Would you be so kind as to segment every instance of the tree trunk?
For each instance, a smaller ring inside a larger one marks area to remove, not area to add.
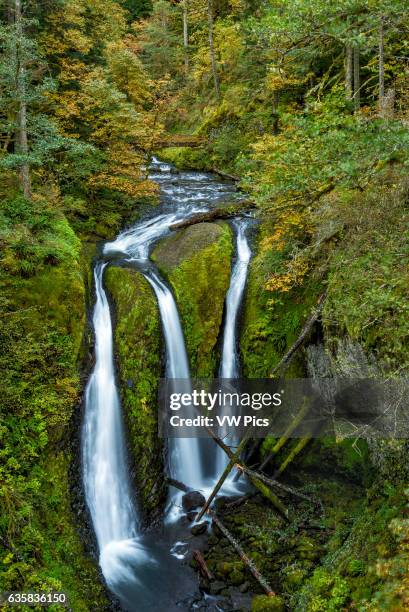
[[[385,97],[385,81],[384,58],[384,21],[382,16],[380,20],[379,33],[379,113],[381,117],[384,115]]]
[[[313,310],[310,316],[306,322],[299,336],[295,342],[280,361],[273,369],[270,375],[272,378],[284,365],[288,364],[295,353],[301,347],[308,336],[314,325],[320,316],[326,299],[327,291],[324,291],[319,297],[317,305]]]
[[[258,489],[276,508],[285,519],[285,520],[289,521],[289,511],[283,504],[279,498],[263,483],[259,477],[255,476],[253,472],[247,468],[243,461],[237,463],[236,467],[245,473],[254,487]],[[210,427],[205,427],[211,437],[224,451],[226,453],[230,460],[234,457],[234,453],[231,450],[213,431]]]
[[[353,62],[354,84],[354,92],[353,97],[355,110],[359,110],[360,106],[360,90],[361,86],[360,81],[360,50],[358,45],[355,45],[353,52]]]
[[[217,100],[220,100],[220,86],[215,56],[214,43],[214,28],[213,5],[213,0],[208,0],[208,17],[209,39],[209,47],[211,63],[214,84]]]
[[[345,91],[347,100],[351,101],[353,96],[353,49],[351,44],[347,44],[345,50]]]
[[[240,459],[241,454],[249,438],[244,437],[241,441],[236,451],[223,472],[217,483],[213,489],[207,500],[205,504],[202,508],[195,520],[199,522],[210,506],[213,500],[222,486],[229,474]]]
[[[188,0],[183,0],[182,6],[183,14],[183,33],[184,53],[184,57],[186,75],[189,71],[189,46],[188,23]]]
[[[245,199],[243,202],[224,208],[218,208],[208,212],[202,213],[198,213],[189,218],[183,220],[170,225],[169,229],[173,231],[186,228],[196,224],[215,221],[221,219],[228,219],[239,215],[250,208],[254,208],[254,202]]]
[[[213,521],[221,532],[231,544],[238,554],[240,558],[249,570],[255,579],[257,580],[268,596],[273,597],[275,593],[269,583],[259,571],[253,560],[248,557],[239,543],[229,531],[213,511],[209,508],[207,512],[211,517]]]
[[[18,122],[17,145],[18,153],[24,156],[28,156],[29,150],[28,144],[27,121],[26,83],[26,71],[23,58],[19,49],[23,33],[22,17],[21,0],[15,0],[14,5],[15,21],[17,33],[16,48],[17,72],[17,96],[19,101]],[[27,199],[31,199],[31,187],[30,170],[28,162],[24,162],[20,168],[20,181],[24,195]]]

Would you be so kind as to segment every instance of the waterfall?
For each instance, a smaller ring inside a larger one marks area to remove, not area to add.
[[[96,359],[94,368],[88,383],[85,396],[85,413],[83,429],[83,475],[86,501],[91,514],[100,553],[100,564],[106,580],[112,586],[124,580],[134,580],[130,564],[139,560],[146,560],[146,553],[136,540],[138,523],[136,511],[131,494],[121,411],[114,371],[112,327],[108,301],[103,286],[103,275],[106,264],[98,264],[94,271],[96,298],[93,320],[96,341],[95,352]]]
[[[149,271],[145,276],[153,288],[158,301],[166,347],[166,376],[170,379],[183,379],[178,385],[178,391],[181,392],[180,385],[184,386],[184,392],[190,392],[190,372],[183,334],[175,301],[171,292],[155,272]],[[203,483],[200,447],[198,439],[176,438],[169,441],[170,451],[170,475],[177,480],[185,483],[194,488],[200,488]]]
[[[96,535],[100,556],[100,565],[108,586],[119,596],[126,609],[135,611],[135,600],[138,611],[169,608],[168,603],[179,589],[178,567],[174,567],[170,553],[158,549],[158,542],[147,543],[146,537],[142,537],[138,520],[138,514],[131,492],[126,452],[126,444],[119,396],[115,378],[112,325],[109,305],[103,284],[103,274],[110,257],[117,255],[138,266],[154,290],[158,303],[166,346],[166,376],[170,379],[185,380],[187,392],[190,388],[190,374],[183,333],[176,304],[171,291],[149,259],[151,244],[170,233],[169,225],[204,210],[226,197],[229,202],[236,196],[230,186],[219,182],[212,176],[196,172],[179,174],[176,183],[171,167],[153,160],[150,177],[161,185],[162,207],[155,215],[144,219],[118,236],[116,240],[105,244],[101,261],[96,264],[94,271],[96,299],[93,317],[95,337],[95,365],[86,388],[84,421],[82,432],[82,459],[85,496]],[[226,322],[221,375],[235,378],[238,374],[238,364],[236,332],[238,311],[244,290],[250,253],[245,236],[246,222],[236,221],[238,258],[233,268],[232,279],[226,303]],[[170,475],[194,488],[205,488],[209,485],[204,476],[203,440],[184,438],[170,439]],[[165,573],[162,577],[162,591],[156,592],[160,560],[164,563]],[[181,493],[173,495],[172,501],[179,504]],[[180,516],[176,510],[172,518]]]
[[[233,267],[229,289],[226,298],[226,312],[222,348],[221,364],[219,374],[220,378],[229,379],[234,379],[239,377],[239,361],[237,335],[238,315],[244,293],[247,278],[248,268],[251,257],[251,252],[246,235],[246,230],[248,225],[248,221],[240,219],[233,222],[236,232],[236,244],[237,258]]]
[[[236,232],[236,260],[233,267],[229,289],[226,297],[225,308],[225,319],[219,377],[223,379],[235,379],[239,377],[240,371],[240,366],[237,335],[239,310],[243,299],[251,256],[251,252],[246,235],[246,230],[248,226],[248,220],[239,219],[232,222]],[[216,453],[216,476],[221,474],[225,468],[228,462],[228,458],[221,448],[217,446]],[[233,478],[231,474],[229,478],[226,482],[225,488],[233,484]],[[227,430],[223,432],[225,440],[228,436]],[[234,444],[234,440],[230,442]]]

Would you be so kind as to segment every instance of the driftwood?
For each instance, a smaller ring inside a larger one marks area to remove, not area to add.
[[[196,518],[196,522],[199,522],[210,506],[213,500],[222,486],[231,471],[237,463],[240,458],[241,453],[247,441],[247,438],[243,438],[241,442],[233,456],[231,457],[229,462],[211,493],[203,507]]]
[[[227,219],[232,218],[244,211],[255,206],[254,202],[247,200],[238,202],[237,205],[217,208],[206,212],[196,214],[186,219],[170,225],[169,229],[173,231],[186,228],[199,223],[210,222],[220,219]]]
[[[256,488],[261,492],[263,496],[267,498],[279,512],[288,522],[289,518],[289,512],[288,510],[281,501],[258,476],[253,471],[248,469],[244,462],[240,461],[241,463],[235,462],[236,467],[246,474],[248,478],[255,488]],[[225,452],[231,461],[235,456],[228,446],[212,431],[210,427],[206,427],[209,434],[214,440]]]
[[[268,596],[272,597],[276,595],[267,581],[261,574],[254,563],[246,554],[238,542],[228,530],[214,512],[209,507],[207,512],[211,517],[213,521],[221,532],[235,549],[241,559],[253,576],[260,584]]]
[[[305,341],[313,326],[318,319],[321,313],[325,300],[327,292],[325,291],[321,295],[316,306],[313,311],[309,318],[305,324],[299,336],[295,342],[277,365],[273,369],[270,375],[272,378],[284,365],[288,364],[291,359],[295,353]]]
[[[214,578],[212,573],[210,571],[202,554],[199,550],[194,550],[193,553],[193,557],[196,561],[199,567],[200,572],[204,578],[205,578],[211,581]]]

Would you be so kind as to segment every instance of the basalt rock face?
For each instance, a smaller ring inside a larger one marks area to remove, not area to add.
[[[152,254],[152,258],[170,283],[175,295],[185,336],[193,376],[202,377],[211,377],[216,373],[218,363],[217,344],[222,324],[224,300],[229,286],[232,250],[232,233],[227,223],[201,223],[190,227],[160,241]]]
[[[159,315],[155,298],[150,286],[141,274],[135,270],[111,266],[106,272],[105,279],[106,286],[113,303],[115,322],[114,342],[123,412],[128,429],[131,463],[134,467],[132,472],[139,495],[141,509],[150,523],[160,515],[166,496],[166,488],[164,482],[163,445],[157,434],[157,401],[158,383],[161,373],[161,335]]]

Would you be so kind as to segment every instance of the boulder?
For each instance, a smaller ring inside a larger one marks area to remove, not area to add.
[[[197,536],[204,534],[207,530],[207,523],[205,522],[201,522],[203,523],[199,523],[192,526],[191,531],[192,535]]]
[[[185,494],[182,499],[182,506],[185,512],[187,513],[198,507],[202,507],[206,501],[205,497],[198,491],[192,491]]]

